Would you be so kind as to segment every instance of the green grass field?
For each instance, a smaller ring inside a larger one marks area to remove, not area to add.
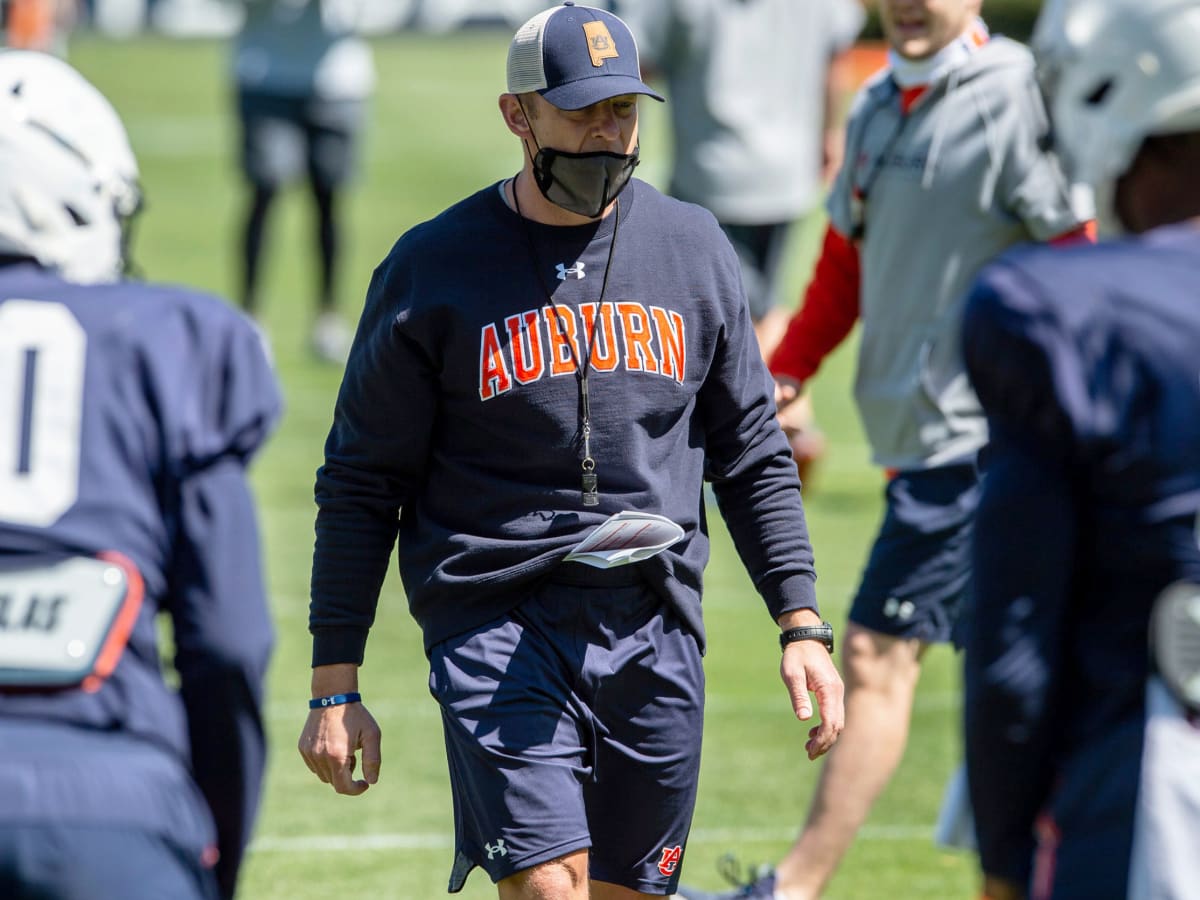
[[[267,722],[273,746],[258,834],[244,871],[241,896],[250,900],[304,900],[349,894],[388,900],[422,900],[443,896],[452,852],[451,820],[439,720],[425,688],[427,674],[421,643],[395,578],[386,587],[362,676],[362,689],[385,734],[381,782],[360,798],[338,797],[309,773],[294,750],[308,695],[307,589],[312,543],[312,485],[340,374],[311,360],[304,345],[313,306],[314,241],[310,235],[307,198],[299,188],[282,198],[265,269],[264,314],[288,404],[284,422],[254,469],[278,644],[268,687]],[[360,180],[348,200],[341,306],[349,322],[356,318],[371,271],[402,231],[484,184],[511,174],[519,165],[519,146],[502,126],[495,103],[502,86],[507,34],[477,31],[442,39],[405,35],[376,43],[380,77]],[[229,296],[234,288],[239,194],[225,46],[209,42],[178,43],[149,39],[117,44],[81,36],[71,46],[71,60],[110,96],[127,123],[142,169],[149,204],[134,240],[139,261],[151,279],[191,284]],[[818,769],[802,753],[806,729],[794,721],[778,675],[775,630],[717,519],[705,603],[710,642],[708,720],[700,798],[684,870],[684,881],[712,889],[721,885],[713,861],[730,849],[749,861],[772,861],[786,848],[801,823]],[[936,851],[930,838],[944,783],[957,761],[959,694],[956,660],[946,649],[929,654],[905,760],[828,892],[828,898],[967,898],[975,885],[971,859]],[[881,476],[870,466],[848,391],[853,347],[836,352],[814,384],[815,405],[831,446],[807,496],[823,612],[839,628],[880,513]],[[661,111],[644,105],[642,177],[662,185],[668,140]],[[806,276],[819,221],[798,242],[790,267],[798,290]],[[476,872],[461,896],[469,900],[496,896],[486,877]]]

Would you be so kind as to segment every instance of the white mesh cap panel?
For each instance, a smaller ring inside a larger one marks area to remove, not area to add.
[[[507,61],[507,88],[510,93],[525,93],[546,89],[547,83],[543,63],[543,47],[545,23],[563,7],[554,7],[538,14],[525,23],[516,33],[510,45]]]

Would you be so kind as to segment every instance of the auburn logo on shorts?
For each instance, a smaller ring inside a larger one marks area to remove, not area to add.
[[[682,852],[682,848],[679,844],[673,847],[663,847],[661,851],[661,857],[657,865],[658,869],[662,875],[667,876],[674,874],[681,860]]]

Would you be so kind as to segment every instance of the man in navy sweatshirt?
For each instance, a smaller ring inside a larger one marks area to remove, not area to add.
[[[758,352],[733,251],[709,212],[664,196],[632,175],[638,159],[638,96],[658,97],[640,80],[636,46],[624,22],[607,12],[566,3],[534,16],[513,37],[500,113],[521,146],[522,169],[407,232],[375,272],[342,385],[316,486],[318,507],[310,621],[314,641],[313,704],[299,744],[309,768],[341,793],[360,794],[379,777],[380,731],[359,697],[358,670],[393,545],[412,614],[423,630],[433,693],[442,709],[454,804],[456,855],[448,889],[458,891],[475,865],[483,868],[505,898],[625,898],[671,894],[677,882],[695,800],[703,707],[701,585],[709,550],[702,486],[708,480],[743,561],[782,635],[781,673],[799,719],[813,716],[812,690],[822,718],[807,742],[810,758],[824,754],[842,728],[842,686],[831,658],[832,631],[817,614],[813,566],[795,464],[775,417],[772,383]],[[587,562],[566,557],[589,536],[597,547]],[[362,778],[352,778],[361,749]]]

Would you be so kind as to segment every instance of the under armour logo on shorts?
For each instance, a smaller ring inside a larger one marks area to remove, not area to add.
[[[505,840],[498,838],[494,844],[489,843],[485,845],[484,849],[486,850],[489,861],[498,856],[504,857],[509,853],[505,845]]]

